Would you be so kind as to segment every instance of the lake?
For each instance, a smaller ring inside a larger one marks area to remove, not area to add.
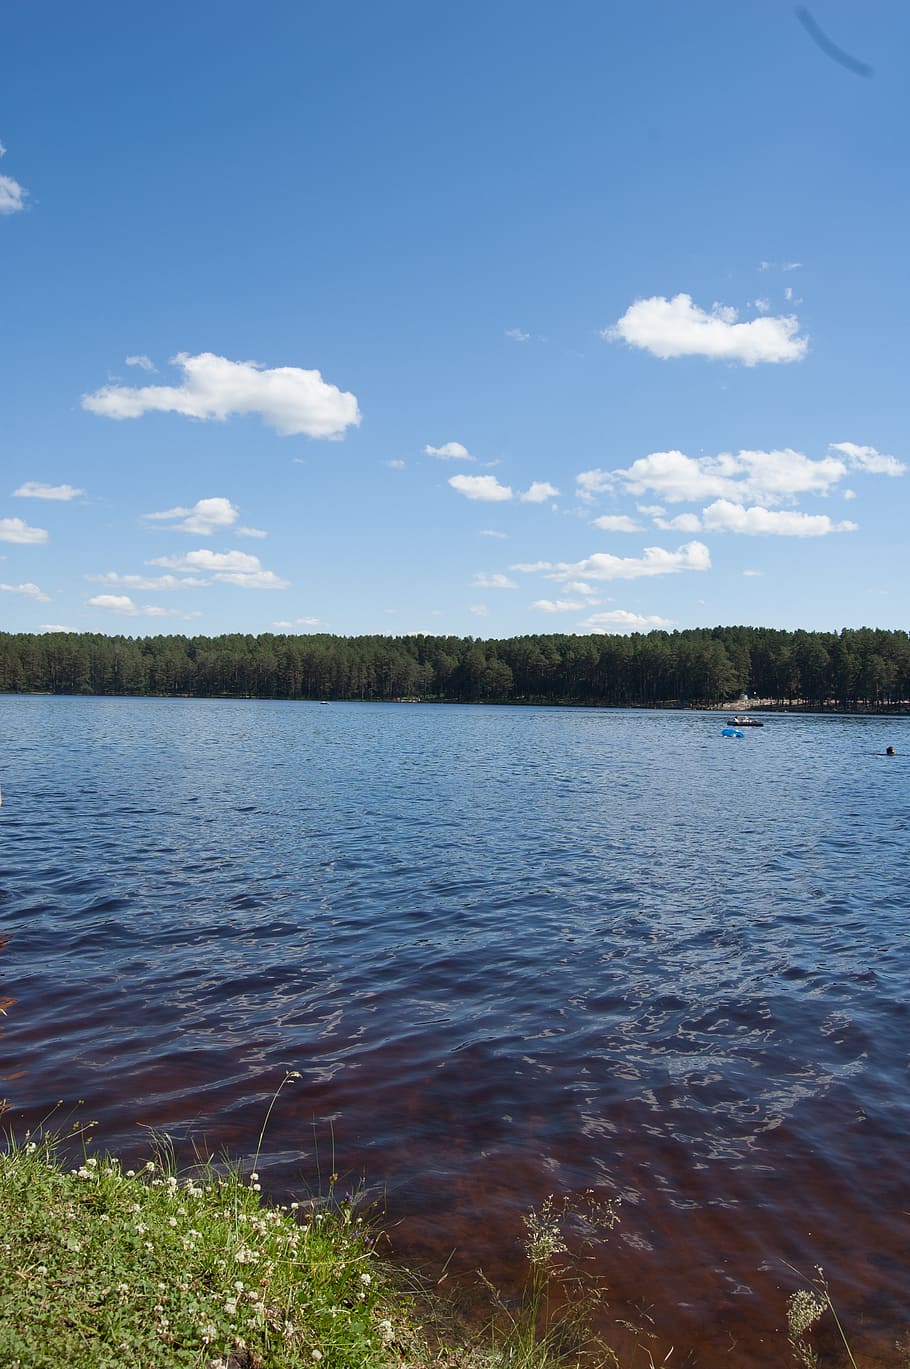
[[[259,1167],[269,1192],[300,1196],[336,1171],[340,1186],[382,1191],[397,1253],[436,1275],[448,1259],[450,1283],[479,1268],[508,1292],[522,1276],[522,1214],[547,1197],[621,1196],[620,1224],[595,1244],[585,1268],[608,1292],[603,1324],[629,1366],[654,1362],[744,1369],[787,1363],[786,1296],[820,1264],[855,1352],[864,1365],[904,1365],[894,1340],[906,1333],[910,1006],[908,927],[910,728],[903,718],[774,716],[739,740],[722,739],[723,715],[692,712],[0,696],[0,1006],[0,1088],[17,1128],[36,1123],[59,1099],[99,1124],[97,1145],[128,1156],[148,1153],[147,1126],[236,1154],[253,1154],[271,1096],[287,1070],[301,1071],[273,1109]]]

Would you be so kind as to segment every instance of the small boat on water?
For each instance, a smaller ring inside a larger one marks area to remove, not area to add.
[[[730,720],[730,725],[737,727],[763,727],[764,725],[762,721],[754,719],[748,716],[736,714]]]

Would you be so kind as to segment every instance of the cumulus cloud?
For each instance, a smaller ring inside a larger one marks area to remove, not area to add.
[[[149,357],[143,354],[136,354],[125,357],[125,364],[132,367],[137,367],[148,372],[156,372],[157,369]]]
[[[636,533],[641,531],[641,527],[634,519],[627,515],[604,515],[593,520],[593,525],[605,531],[616,533]]]
[[[117,420],[136,418],[148,412],[172,412],[202,420],[225,420],[232,415],[257,414],[279,434],[327,438],[340,437],[349,426],[358,426],[361,420],[356,397],[324,381],[320,372],[293,367],[265,368],[255,361],[237,362],[206,352],[195,356],[180,352],[171,362],[183,370],[183,381],[179,386],[153,385],[134,388],[111,384],[81,398],[83,409]]]
[[[883,474],[893,477],[902,475],[906,470],[906,465],[895,457],[878,452],[874,447],[845,442],[830,444],[830,449],[844,457],[851,468],[860,470],[873,474]]]
[[[456,475],[448,479],[449,485],[459,493],[472,500],[487,502],[498,502],[512,500],[513,494],[511,487],[503,485],[492,475],[476,476]]]
[[[693,513],[684,513],[668,519],[661,515],[654,515],[653,520],[654,524],[662,530],[688,532],[696,532],[701,531],[702,527],[701,519]]]
[[[226,497],[211,497],[199,500],[192,508],[177,507],[165,511],[142,514],[144,521],[165,521],[168,530],[185,532],[189,534],[207,536],[233,525],[239,516],[239,510]]]
[[[641,632],[672,626],[672,620],[654,615],[646,616],[623,610],[614,610],[591,615],[582,622],[581,626],[601,632],[623,633],[628,632]]]
[[[211,583],[208,579],[192,576],[177,577],[173,575],[147,576],[132,574],[122,575],[115,572],[88,575],[84,577],[91,582],[114,587],[121,587],[144,591],[167,592],[207,587]]]
[[[147,564],[159,566],[172,570],[208,574],[215,582],[232,584],[246,589],[286,589],[290,582],[267,570],[263,569],[258,557],[249,553],[234,551],[216,553],[208,549],[197,549],[182,555],[177,555],[152,559]]]
[[[249,538],[258,539],[264,539],[268,537],[268,531],[246,526],[238,526],[235,530],[236,535]]]
[[[87,602],[89,606],[128,616],[147,616],[156,617],[169,616],[168,610],[152,605],[137,605],[129,595],[102,595],[91,596]]]
[[[38,586],[30,582],[26,582],[18,585],[0,583],[0,591],[8,593],[17,594],[33,599],[40,602],[50,602],[51,596],[42,591]]]
[[[25,210],[25,201],[29,192],[14,179],[4,175],[0,175],[0,215],[9,215]],[[0,143],[0,157],[5,156],[6,148]]]
[[[541,599],[531,604],[532,609],[551,614],[580,610],[587,606],[583,602],[571,600],[555,600]]]
[[[753,499],[766,503],[789,501],[803,494],[826,494],[847,474],[846,460],[831,456],[813,460],[791,448],[770,451],[751,450],[694,458],[676,450],[655,452],[636,460],[626,470],[584,472],[578,479],[589,489],[610,489],[620,485],[630,494],[639,496],[651,493],[670,503],[695,502],[716,498]]]
[[[516,582],[501,573],[476,572],[471,582],[472,587],[491,589],[514,589],[518,587]]]
[[[695,305],[690,295],[681,293],[670,299],[659,296],[636,300],[613,326],[603,331],[602,336],[609,341],[620,340],[663,359],[685,356],[696,356],[740,362],[747,366],[763,363],[791,362],[803,359],[808,347],[808,338],[799,337],[799,319],[795,316],[763,316],[744,323],[738,322],[735,308],[715,304],[709,313]]]
[[[46,530],[29,526],[21,519],[17,517],[10,518],[0,518],[0,541],[22,544],[37,544],[46,543],[48,539],[48,534]]]
[[[527,490],[519,495],[519,499],[523,502],[536,503],[542,503],[559,495],[559,490],[548,482],[534,481]]]
[[[36,498],[45,500],[66,502],[84,494],[84,490],[67,484],[53,485],[29,480],[17,488],[13,493],[15,497]]]
[[[700,541],[692,541],[671,552],[659,547],[647,547],[641,557],[620,558],[606,553],[596,553],[576,563],[557,563],[549,577],[555,580],[566,580],[578,577],[595,581],[628,580],[689,571],[705,571],[711,568],[709,549]]]
[[[725,500],[719,500],[704,509],[702,517],[703,527],[710,531],[727,531],[750,535],[774,535],[804,537],[814,537],[827,535],[831,533],[856,531],[858,524],[847,521],[836,523],[826,515],[811,515],[788,510],[775,512],[759,506],[746,508],[740,504]]]
[[[460,460],[474,462],[478,459],[462,444],[451,440],[438,448],[428,444],[424,448],[424,453],[440,460]]]

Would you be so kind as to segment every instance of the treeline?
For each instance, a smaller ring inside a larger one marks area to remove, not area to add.
[[[778,705],[849,710],[894,708],[910,701],[910,638],[906,632],[862,629],[825,633],[742,627],[716,628],[629,635],[533,635],[497,640],[436,636],[226,635],[215,637],[158,636],[134,638],[83,633],[0,634],[0,691],[106,695],[219,696],[286,699],[387,700],[414,698],[443,701],[572,703],[616,706],[715,705],[733,701],[745,693]]]

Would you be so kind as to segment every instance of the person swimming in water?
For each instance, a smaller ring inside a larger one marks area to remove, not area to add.
[[[895,756],[895,751],[894,746],[890,745],[886,748],[885,755],[888,756]]]

